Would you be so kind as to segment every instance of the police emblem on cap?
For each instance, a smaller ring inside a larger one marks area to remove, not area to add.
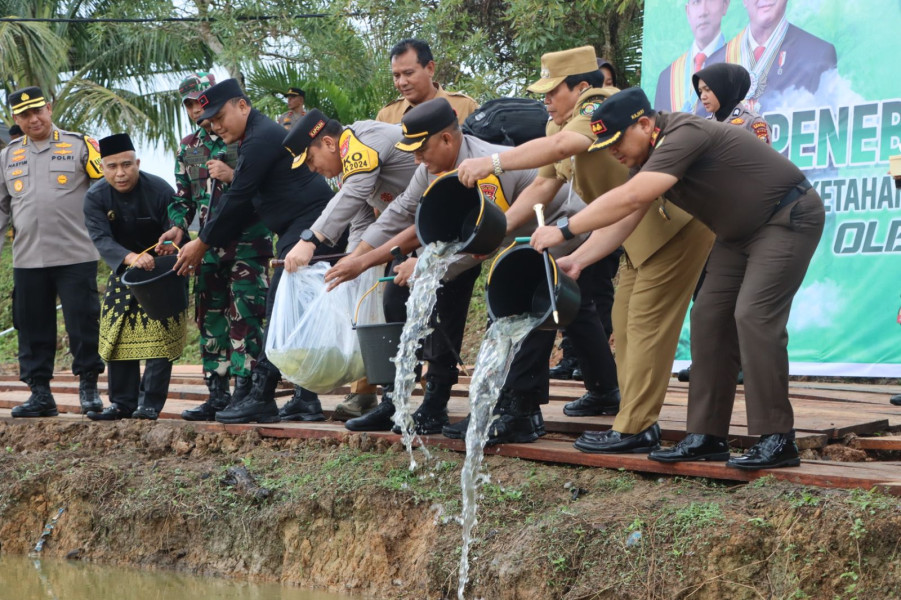
[[[543,78],[549,78],[550,76],[550,70],[546,67],[541,69],[540,73],[540,77]]]
[[[26,93],[23,92],[20,97],[21,100],[25,101],[30,100],[30,96]]]
[[[595,135],[599,135],[607,131],[607,127],[602,120],[598,120],[591,123],[591,130]]]

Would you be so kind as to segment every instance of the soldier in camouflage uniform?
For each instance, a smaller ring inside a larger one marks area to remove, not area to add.
[[[254,213],[252,220],[245,225],[238,240],[223,247],[212,247],[205,254],[195,281],[196,321],[200,331],[203,368],[210,395],[209,400],[198,407],[182,412],[182,418],[193,421],[214,420],[216,412],[226,407],[230,401],[229,374],[236,376],[236,390],[248,391],[251,386],[251,370],[263,349],[263,325],[269,281],[267,268],[269,259],[273,258],[273,242],[271,233]],[[181,245],[181,227],[186,229],[197,213],[201,229],[231,180],[237,157],[237,144],[226,145],[223,140],[202,126],[183,139],[177,158],[175,171],[177,194],[169,208],[169,216],[173,228],[161,237],[160,242],[170,239]],[[203,111],[196,98],[216,81],[209,73],[197,73],[186,78],[178,88],[192,121]]]

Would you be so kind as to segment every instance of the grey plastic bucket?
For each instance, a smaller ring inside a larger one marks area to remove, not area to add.
[[[172,269],[177,259],[177,255],[155,256],[155,267],[151,270],[136,268],[129,268],[121,276],[121,282],[127,286],[142,308],[150,318],[157,320],[164,320],[177,315],[184,311],[188,305],[188,292],[187,279],[179,275]]]
[[[395,363],[391,360],[396,356],[404,324],[403,322],[395,323],[363,325],[355,325],[366,373],[366,377],[370,383],[383,385],[395,383]]]

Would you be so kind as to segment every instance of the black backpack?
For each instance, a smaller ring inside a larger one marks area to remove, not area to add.
[[[549,115],[542,102],[532,99],[511,97],[513,98],[500,98],[488,101],[465,119],[462,128],[464,133],[475,136],[490,143],[512,146],[516,146],[536,138],[544,136]]]

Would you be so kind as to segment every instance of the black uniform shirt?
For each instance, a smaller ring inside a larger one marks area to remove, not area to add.
[[[313,173],[305,166],[295,169],[291,169],[292,157],[283,144],[286,130],[254,108],[250,110],[244,137],[239,146],[238,159],[230,188],[218,201],[215,211],[198,236],[209,246],[223,247],[239,237],[243,227],[253,218],[252,211],[256,211],[269,229],[279,235],[279,245],[297,242],[301,231],[312,225],[334,193],[322,176]]]
[[[139,253],[156,244],[159,238],[169,227],[167,208],[174,194],[172,187],[164,180],[154,175],[141,172],[138,183],[134,189],[124,194],[117,191],[105,180],[100,180],[91,186],[85,195],[84,206],[85,223],[92,241],[103,259],[116,274],[124,267],[123,261],[130,252]]]

